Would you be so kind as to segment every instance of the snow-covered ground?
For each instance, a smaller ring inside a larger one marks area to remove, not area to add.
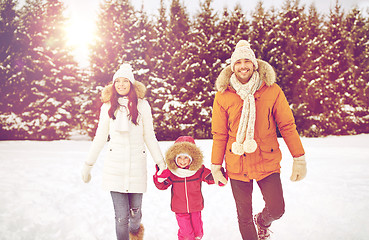
[[[115,239],[114,214],[110,194],[101,189],[101,171],[105,153],[102,153],[92,172],[92,181],[88,184],[83,183],[80,176],[81,165],[85,158],[91,141],[46,141],[0,141],[0,240],[27,240],[31,239],[48,240],[111,240]],[[292,159],[282,139],[280,141],[284,158],[282,162],[282,180],[286,205],[286,214],[271,226],[273,240],[320,240],[367,239],[369,235],[369,135],[352,136],[302,139],[307,154],[308,174],[304,180],[296,183],[289,180],[292,164]],[[203,191],[205,202],[203,217],[205,235],[203,240],[240,240],[234,201],[229,184],[223,188],[213,185],[203,184]],[[174,214],[170,209],[170,190],[158,191],[150,180],[148,181],[148,192],[144,194],[143,207],[143,223],[146,229],[145,240],[176,240],[177,226]],[[211,140],[196,140],[197,145],[203,150],[205,157],[205,166],[210,167]],[[263,208],[263,201],[259,189],[255,183],[254,194],[254,212],[256,213]],[[163,153],[174,142],[160,142]],[[153,174],[154,170],[153,160],[148,158],[148,168]]]

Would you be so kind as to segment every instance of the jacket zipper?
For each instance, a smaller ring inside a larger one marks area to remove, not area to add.
[[[187,187],[187,179],[185,176],[185,190],[186,200],[187,212],[190,213],[189,208],[188,196]]]

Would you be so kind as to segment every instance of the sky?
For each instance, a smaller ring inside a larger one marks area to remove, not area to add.
[[[87,184],[83,183],[81,177],[81,168],[92,142],[78,139],[76,135],[73,140],[51,141],[0,141],[0,239],[5,240],[27,240],[31,239],[44,240],[115,240],[114,211],[110,194],[101,188],[103,163],[106,155],[107,146],[105,146],[92,170],[92,180]],[[272,224],[271,228],[273,240],[363,240],[369,237],[369,202],[369,146],[369,133],[355,136],[330,136],[322,138],[301,138],[306,152],[307,170],[306,178],[298,182],[291,182],[292,158],[283,139],[278,139],[283,156],[281,178],[286,206],[286,211],[282,218]],[[202,215],[204,226],[204,240],[242,240],[238,228],[235,204],[229,182],[224,188],[203,183],[202,188],[205,206]],[[153,185],[154,162],[148,153],[147,165],[148,169],[148,191],[144,194],[142,209],[143,217],[142,221],[146,230],[144,240],[171,240],[176,239],[178,227],[174,213],[170,209],[170,189],[161,192]],[[212,144],[212,140],[196,140],[196,145],[204,152],[204,165],[209,168]],[[254,182],[253,203],[254,215],[263,209],[264,203],[258,186]],[[172,145],[174,141],[160,141],[159,145],[163,153]]]
[[[69,40],[69,44],[75,49],[74,53],[76,60],[80,63],[82,67],[87,67],[88,63],[88,44],[93,37],[95,22],[98,15],[97,11],[99,4],[103,0],[62,0],[65,2],[67,9],[67,15],[71,18],[67,32]],[[220,13],[224,8],[233,9],[237,3],[242,3],[241,6],[248,14],[255,8],[258,0],[213,0],[213,8]],[[140,9],[143,3],[144,10],[149,14],[157,16],[160,0],[130,0],[136,9]],[[307,7],[314,3],[318,10],[323,13],[328,13],[331,6],[334,6],[336,0],[300,0],[301,5],[306,5]],[[346,11],[354,6],[357,6],[362,9],[369,9],[369,0],[339,0],[339,2]],[[199,10],[199,0],[181,0],[186,7],[189,13],[194,14]],[[264,6],[267,10],[273,6],[278,7],[283,4],[284,0],[263,0]],[[169,8],[171,0],[165,0],[165,6]]]

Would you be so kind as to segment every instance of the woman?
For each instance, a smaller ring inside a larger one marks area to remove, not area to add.
[[[141,223],[141,213],[142,197],[147,187],[147,169],[145,143],[148,148],[155,162],[159,166],[161,173],[165,168],[165,163],[157,140],[153,128],[153,122],[149,103],[143,99],[146,89],[144,85],[134,79],[131,66],[128,64],[123,64],[113,77],[113,83],[104,88],[102,95],[103,104],[101,108],[100,117],[97,130],[88,155],[87,159],[84,164],[82,172],[82,178],[85,183],[89,182],[91,178],[90,172],[109,136],[109,144],[106,158],[103,169],[103,188],[111,192],[115,213],[116,232],[118,240],[138,239],[143,239],[143,235],[144,229]]]

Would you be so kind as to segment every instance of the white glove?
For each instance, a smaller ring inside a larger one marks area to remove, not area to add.
[[[91,170],[93,166],[91,165],[86,164],[88,163],[84,163],[81,174],[82,174],[82,180],[86,183],[88,183],[91,179]]]
[[[293,161],[292,174],[290,178],[291,181],[299,181],[306,177],[307,171],[305,157],[305,155],[295,158],[293,158]]]
[[[217,165],[211,164],[211,172],[213,176],[214,182],[217,186],[219,183],[219,182],[223,184],[224,185],[228,184],[227,183],[227,179],[226,179],[221,171],[222,166],[221,165]]]

